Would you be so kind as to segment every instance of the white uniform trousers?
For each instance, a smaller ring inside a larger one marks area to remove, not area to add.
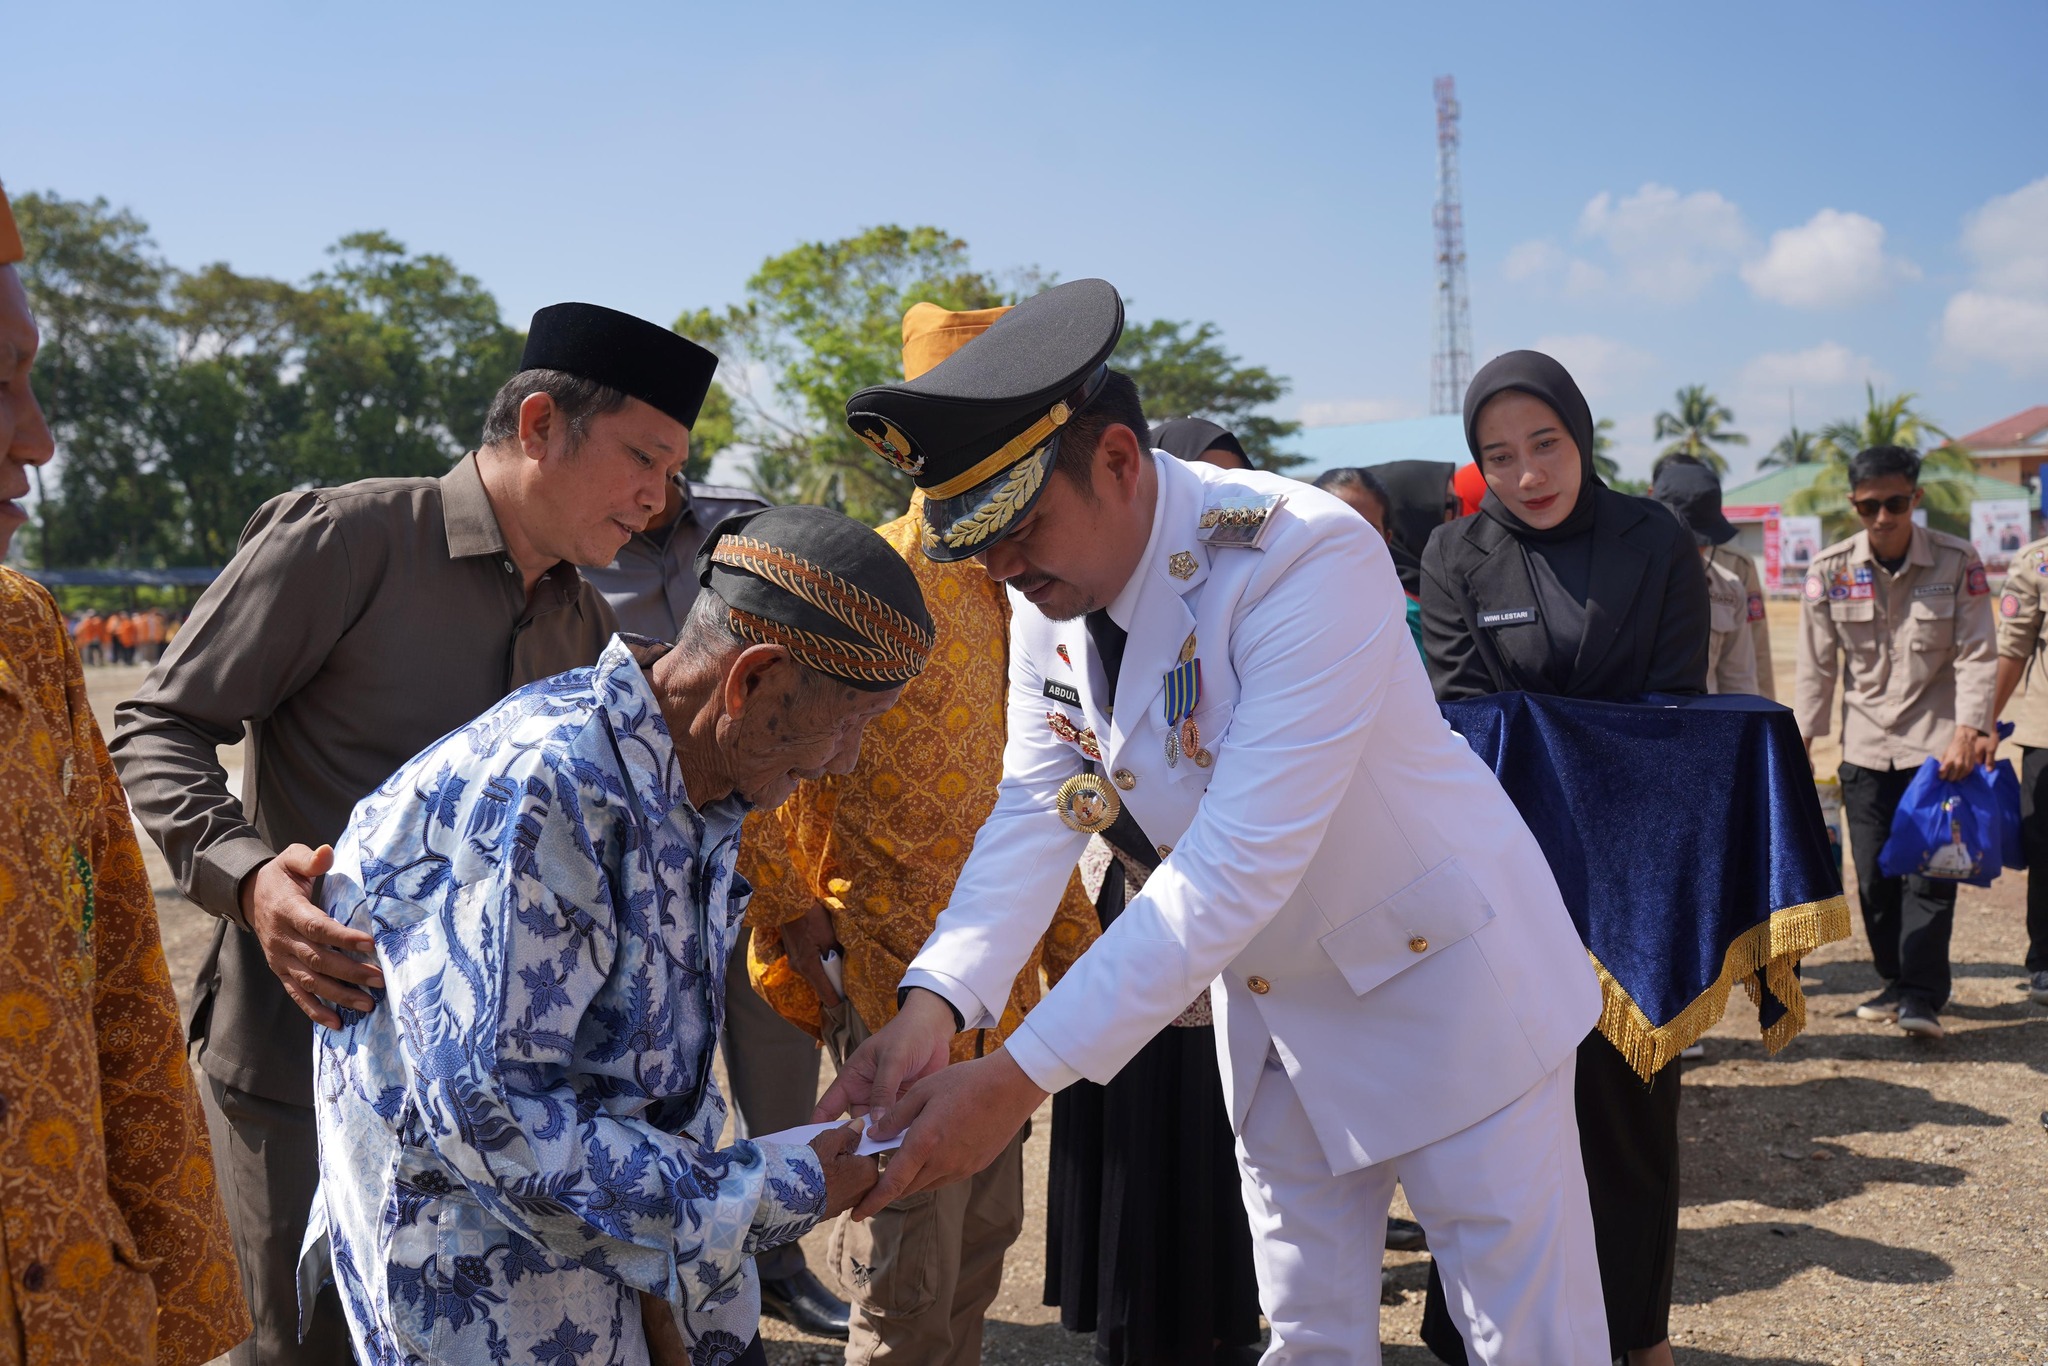
[[[1269,1058],[1236,1145],[1250,1219],[1261,1302],[1273,1332],[1260,1366],[1378,1366],[1381,1280],[1385,1221],[1397,1181],[1423,1226],[1473,1362],[1495,1366],[1609,1366],[1611,1357],[1574,1106],[1575,1057],[1504,1109],[1460,1132],[1384,1162],[1334,1177],[1290,1078]]]

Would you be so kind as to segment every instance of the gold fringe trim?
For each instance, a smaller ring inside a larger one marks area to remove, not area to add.
[[[1589,952],[1602,989],[1603,1007],[1598,1028],[1647,1082],[1723,1018],[1733,983],[1741,981],[1754,1003],[1762,1004],[1756,977],[1760,971],[1769,994],[1785,1007],[1785,1015],[1762,1032],[1767,1054],[1779,1051],[1806,1026],[1806,1009],[1797,969],[1802,957],[1823,944],[1847,937],[1851,929],[1846,899],[1842,895],[1783,908],[1738,937],[1727,949],[1719,977],[1665,1026],[1655,1026],[1601,962]]]

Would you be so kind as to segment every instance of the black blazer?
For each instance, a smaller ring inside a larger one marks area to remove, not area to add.
[[[1566,696],[1619,700],[1649,692],[1704,693],[1711,612],[1705,575],[1693,537],[1662,504],[1599,487],[1584,628]],[[1427,668],[1439,701],[1457,700],[1511,690],[1550,691],[1540,680],[1547,649],[1542,625],[1531,616],[1482,626],[1481,615],[1533,609],[1538,601],[1523,547],[1506,529],[1481,513],[1436,528],[1422,555],[1421,617]]]

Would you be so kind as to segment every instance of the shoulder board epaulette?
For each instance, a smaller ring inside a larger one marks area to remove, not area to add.
[[[1220,491],[1203,507],[1196,539],[1212,548],[1259,548],[1275,511],[1285,499],[1285,494],[1257,495]]]

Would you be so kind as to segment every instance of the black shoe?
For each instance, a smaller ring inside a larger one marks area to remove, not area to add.
[[[761,1310],[763,1315],[777,1318],[810,1335],[841,1340],[847,1339],[849,1331],[849,1305],[832,1294],[807,1267],[788,1277],[772,1280],[763,1277],[760,1283]]]
[[[1940,1039],[1945,1037],[1945,1031],[1934,1009],[1917,1000],[1908,999],[1901,1002],[1897,1017],[1897,1025],[1905,1033],[1923,1038]]]
[[[1385,1246],[1387,1250],[1409,1253],[1427,1251],[1426,1237],[1422,1225],[1412,1220],[1389,1216],[1386,1223]]]
[[[2031,973],[2027,987],[2031,1000],[2036,1004],[2048,1006],[2048,969]]]
[[[1881,992],[1857,1006],[1855,1013],[1857,1019],[1871,1022],[1895,1022],[1898,1018],[1901,999],[1899,988],[1893,984],[1887,984]]]

